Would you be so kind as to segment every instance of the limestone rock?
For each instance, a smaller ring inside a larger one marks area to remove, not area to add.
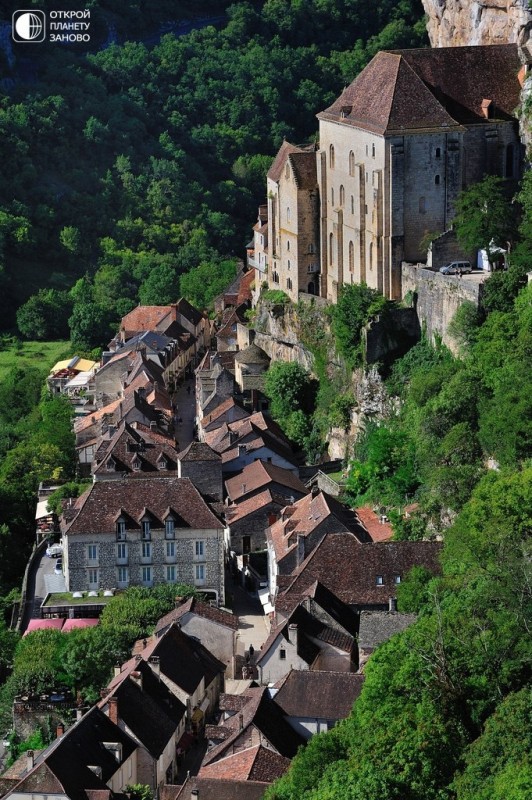
[[[427,29],[432,47],[439,47],[517,43],[526,51],[530,47],[529,43],[532,19],[527,0],[423,0],[423,5],[428,18]]]

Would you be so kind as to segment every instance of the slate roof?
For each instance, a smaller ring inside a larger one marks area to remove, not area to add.
[[[153,437],[146,431],[132,426],[124,421],[109,440],[103,440],[96,454],[92,469],[94,475],[104,475],[108,473],[110,468],[117,472],[131,473],[138,471],[132,466],[135,462],[140,464],[140,472],[159,474],[163,468],[165,472],[177,470],[177,455],[171,436],[165,439],[161,436]]]
[[[158,680],[149,666],[144,661],[140,661],[136,668],[142,674],[142,689],[128,673],[120,685],[104,700],[99,703],[100,707],[107,705],[109,697],[116,697],[118,701],[118,714],[133,734],[144,746],[154,759],[158,759],[168,744],[186,713],[186,706],[174,697],[163,682]]]
[[[482,100],[491,99],[496,119],[512,119],[519,101],[520,86],[517,76],[520,66],[516,44],[502,45],[385,51],[379,52],[368,65],[329,107],[317,115],[319,119],[330,120],[357,127],[382,135],[434,128],[458,129],[464,124],[493,123],[482,114]]]
[[[254,343],[235,353],[235,362],[242,364],[256,364],[268,366],[271,360],[271,359],[263,349],[259,347]]]
[[[396,590],[395,576],[404,577],[413,566],[423,566],[435,575],[440,573],[440,556],[442,544],[438,542],[412,542],[406,541],[370,543],[360,543],[352,533],[332,533],[324,536],[320,543],[297,569],[292,580],[284,591],[300,596],[316,581],[320,582],[341,600],[349,605],[366,606],[381,606],[387,604],[389,596],[395,596]],[[383,578],[382,584],[377,584],[377,575]]]
[[[348,718],[354,703],[361,691],[364,679],[364,675],[347,672],[314,671],[308,670],[291,670],[286,677],[279,682],[277,691],[274,696],[275,702],[288,717],[304,717],[316,719],[337,720]]]
[[[178,622],[184,615],[191,613],[209,621],[233,630],[237,630],[239,626],[238,617],[227,611],[219,609],[201,601],[196,598],[192,597],[158,620],[156,627],[156,633],[174,622]]]
[[[416,621],[418,615],[384,611],[362,611],[360,615],[358,642],[361,649],[368,650],[373,650],[380,644],[391,638],[395,634],[404,630]]]
[[[223,675],[226,666],[214,656],[197,640],[188,636],[175,625],[171,625],[159,638],[153,636],[145,647],[135,656],[122,666],[122,672],[111,681],[107,687],[110,692],[124,679],[124,673],[128,674],[136,669],[141,659],[148,661],[154,655],[160,659],[160,672],[191,696],[204,677],[206,687],[210,685],[218,675]]]
[[[296,184],[299,190],[312,190],[317,188],[317,179],[316,156],[315,151],[292,153],[287,157],[292,167]]]
[[[215,778],[229,780],[256,781],[268,784],[282,776],[288,769],[290,765],[290,760],[259,744],[229,755],[218,761],[201,768],[198,774],[200,778]]]
[[[247,689],[243,695],[249,699],[241,711],[223,722],[223,727],[232,729],[232,735],[207,752],[204,758],[203,765],[212,763],[220,759],[237,741],[240,737],[246,735],[246,729],[253,726],[258,730],[276,752],[288,758],[292,758],[296,753],[299,746],[304,743],[304,739],[287,723],[280,709],[272,700],[269,695],[266,687]]]
[[[236,476],[225,481],[225,487],[230,500],[235,501],[269,484],[274,483],[284,486],[298,494],[305,495],[308,491],[302,482],[292,471],[262,460],[259,460],[248,465]]]
[[[140,529],[142,516],[145,510],[151,514],[156,527],[163,527],[164,521],[169,512],[173,513],[177,528],[210,529],[220,529],[223,525],[214,514],[189,478],[159,477],[157,479],[141,478],[133,481],[129,479],[109,481],[98,481],[76,500],[74,509],[78,512],[72,521],[65,526],[62,532],[69,535],[82,534],[94,534],[114,532],[118,515],[123,513],[126,519],[126,529]]]
[[[193,441],[182,451],[177,454],[177,460],[184,462],[204,462],[208,461],[217,462],[221,462],[221,455],[215,451],[206,443]]]
[[[177,301],[176,306],[177,311],[181,314],[196,327],[201,323],[201,321],[206,319],[205,314],[197,309],[183,297]]]
[[[119,728],[97,707],[94,707],[60,737],[55,740],[47,749],[40,752],[36,760],[34,768],[16,784],[16,791],[25,794],[65,794],[72,800],[87,800],[86,790],[109,791],[106,784],[137,747],[132,738]],[[106,749],[104,742],[121,744],[121,755],[118,763],[114,753]],[[88,766],[99,766],[103,772],[100,779]]]

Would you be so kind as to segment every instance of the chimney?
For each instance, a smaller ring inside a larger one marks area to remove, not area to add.
[[[115,696],[111,696],[108,701],[108,716],[111,721],[116,725],[118,725],[118,698]]]
[[[142,689],[142,673],[139,671],[131,671],[130,676],[137,685],[138,687]]]
[[[65,730],[64,725],[61,721],[57,724],[56,733],[56,738],[60,738],[64,734]]]
[[[393,597],[389,597],[389,612],[396,612],[397,610],[397,598]]]
[[[150,430],[152,431],[156,431],[157,427],[157,423],[154,421],[150,421]]]
[[[34,765],[34,752],[33,750],[29,750],[27,751],[26,752],[26,768],[27,772],[29,772],[33,769]]]
[[[317,484],[313,484],[311,488],[311,495],[312,497],[316,497],[320,492],[320,489],[318,485]]]
[[[157,656],[151,656],[149,659],[149,663],[155,675],[160,678],[160,658]]]
[[[289,624],[288,629],[288,639],[291,644],[297,649],[298,643],[298,628],[297,624]]]
[[[113,671],[114,677],[118,677],[121,673],[121,667],[120,663],[117,662],[114,667],[114,673]]]
[[[297,534],[297,566],[300,566],[303,562],[305,558],[305,537],[301,534]]]
[[[81,719],[83,715],[83,709],[80,707],[79,706],[76,710],[76,721],[82,720]]]
[[[247,488],[245,483],[242,483],[241,486],[241,493],[243,496],[246,492],[246,488]]]
[[[488,119],[493,117],[493,103],[491,99],[483,99],[482,101],[481,108],[483,116]]]
[[[197,800],[199,797],[199,791],[197,788],[191,790],[191,800]]]

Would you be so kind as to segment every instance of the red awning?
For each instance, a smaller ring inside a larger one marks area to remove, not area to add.
[[[50,618],[48,619],[31,619],[25,632],[24,636],[29,633],[38,630],[55,628],[53,629],[62,630],[65,619],[61,618]]]
[[[75,629],[92,627],[99,624],[99,619],[95,618],[75,618],[71,619],[67,619],[61,631],[67,633]]]

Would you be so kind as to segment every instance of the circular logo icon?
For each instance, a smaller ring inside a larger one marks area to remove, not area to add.
[[[13,16],[13,40],[20,42],[40,42],[44,41],[45,33],[45,21],[43,11],[34,10],[36,11],[17,11]]]

